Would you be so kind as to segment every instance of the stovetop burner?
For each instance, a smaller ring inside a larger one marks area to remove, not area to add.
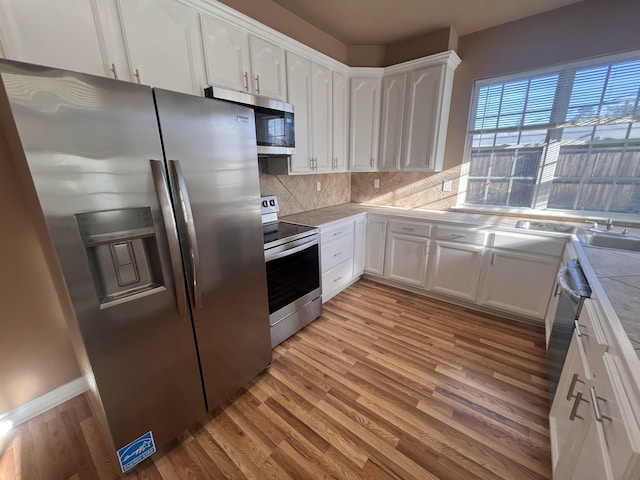
[[[297,240],[312,235],[319,235],[319,228],[288,222],[279,221],[277,215],[279,211],[279,204],[276,196],[263,196],[261,199],[262,217],[264,241],[265,250],[279,245]]]
[[[263,225],[264,242],[265,248],[274,244],[283,242],[283,240],[290,241],[303,237],[307,235],[316,233],[318,229],[314,227],[286,222],[280,221],[266,224]]]

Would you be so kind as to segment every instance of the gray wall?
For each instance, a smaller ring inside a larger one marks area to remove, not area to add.
[[[463,160],[466,130],[474,81],[593,57],[636,49],[640,49],[639,21],[640,17],[640,0],[586,0],[556,10],[460,37],[458,52],[462,61],[455,74],[445,156],[445,169],[450,169],[461,164]]]

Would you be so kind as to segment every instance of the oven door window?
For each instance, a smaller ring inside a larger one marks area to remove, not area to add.
[[[269,303],[269,314],[273,313],[320,287],[319,260],[319,244],[314,244],[301,251],[270,261],[266,262]]]

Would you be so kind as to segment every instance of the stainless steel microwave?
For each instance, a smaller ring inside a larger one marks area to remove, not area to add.
[[[256,135],[258,155],[263,156],[274,155],[278,156],[295,154],[295,133],[294,110],[293,105],[272,98],[216,87],[206,87],[205,92],[205,97],[219,99],[250,106],[255,112]]]

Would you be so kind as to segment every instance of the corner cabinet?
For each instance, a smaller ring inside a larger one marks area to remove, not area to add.
[[[364,69],[356,68],[357,73],[364,76],[355,76],[350,79],[350,105],[351,111],[349,128],[350,132],[350,147],[349,170],[354,172],[375,171],[377,164],[380,106],[381,77],[383,73],[382,69]],[[365,77],[363,70],[369,72]]]
[[[396,65],[385,69],[382,99],[382,118],[379,160],[379,169],[387,171],[441,171],[443,167],[444,151],[453,83],[453,74],[460,61],[455,52],[451,51]]]
[[[385,217],[372,215],[367,215],[366,228],[365,258],[364,263],[364,272],[380,276],[384,275],[385,248],[386,244],[387,225],[388,221]]]
[[[332,145],[333,149],[332,162],[332,170],[335,172],[345,172],[347,168],[348,144],[348,115],[349,111],[348,84],[348,79],[346,75],[335,70],[332,74]]]

